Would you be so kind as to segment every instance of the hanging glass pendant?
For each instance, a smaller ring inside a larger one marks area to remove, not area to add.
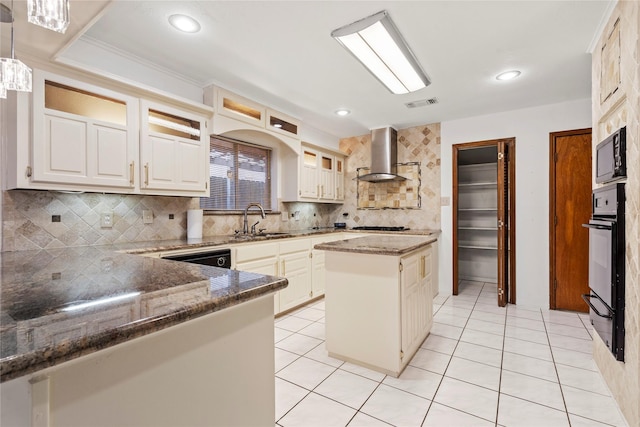
[[[6,90],[13,90],[30,92],[32,89],[32,70],[22,62],[19,60],[11,58],[0,58],[0,82]]]
[[[28,22],[35,24],[60,33],[65,33],[70,21],[69,20],[69,0],[28,0]]]

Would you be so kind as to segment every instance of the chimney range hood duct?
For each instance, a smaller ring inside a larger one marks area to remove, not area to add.
[[[398,175],[396,166],[397,162],[397,131],[391,127],[372,129],[371,140],[371,160],[370,173],[362,176],[358,177],[359,180],[371,182],[402,181],[406,180],[406,178]]]

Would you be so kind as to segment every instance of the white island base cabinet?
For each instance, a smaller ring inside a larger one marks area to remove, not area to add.
[[[395,256],[326,251],[326,286],[325,297],[326,347],[331,357],[360,365],[396,377],[400,375],[430,331],[433,317],[432,280],[432,245],[401,256]]]
[[[2,425],[47,426],[154,426],[260,426],[273,425],[275,417],[273,295],[266,296],[209,314],[48,369],[2,384]]]

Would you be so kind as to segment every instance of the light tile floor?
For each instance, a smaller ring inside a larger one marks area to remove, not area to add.
[[[588,315],[568,312],[529,309],[515,305],[504,308],[497,307],[496,284],[463,281],[459,296],[438,297],[434,299],[434,324],[431,332],[401,376],[396,378],[328,357],[324,344],[324,299],[275,320],[276,402],[276,426],[546,426],[627,426],[592,358],[592,338]]]

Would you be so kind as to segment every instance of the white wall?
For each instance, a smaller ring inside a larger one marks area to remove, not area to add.
[[[515,137],[516,158],[516,303],[520,305],[549,308],[549,231],[548,227],[549,203],[549,133],[559,131],[591,127],[591,99],[574,101],[469,118],[444,122],[441,125],[441,196],[452,198],[452,144],[510,137]],[[452,288],[452,204],[441,207],[442,229],[440,252],[440,277],[439,284],[441,295],[450,295]]]

